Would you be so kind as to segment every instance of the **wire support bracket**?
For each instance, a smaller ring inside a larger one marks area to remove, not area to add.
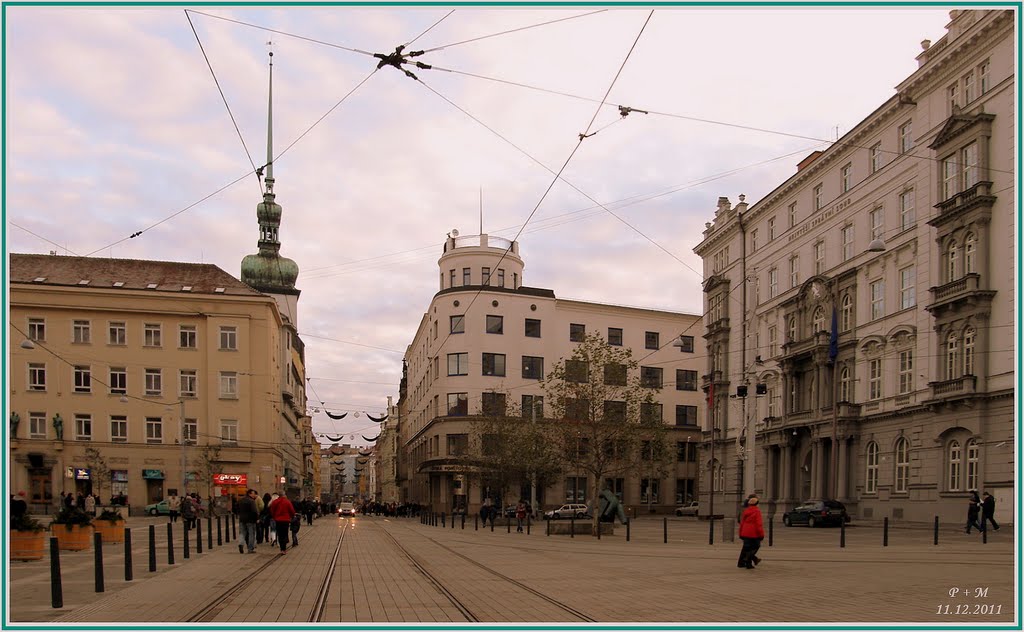
[[[414,80],[418,81],[418,77],[410,70],[403,65],[409,64],[421,69],[433,69],[431,65],[409,59],[423,55],[426,51],[421,50],[417,51],[404,52],[405,45],[398,45],[394,52],[388,54],[382,53],[374,53],[373,57],[379,59],[377,69],[381,69],[385,66],[391,66],[401,71],[407,76]]]

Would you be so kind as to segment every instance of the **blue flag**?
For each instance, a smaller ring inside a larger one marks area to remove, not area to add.
[[[838,324],[837,311],[833,305],[832,315],[830,340],[829,345],[828,360],[830,364],[834,364],[835,360],[838,355]]]

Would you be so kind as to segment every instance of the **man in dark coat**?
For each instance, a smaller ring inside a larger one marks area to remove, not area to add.
[[[17,495],[18,496],[12,495],[11,502],[11,515],[12,519],[17,519],[23,516],[27,513],[27,503],[25,500],[25,491],[19,491]]]
[[[983,495],[983,499],[981,505],[981,519],[980,524],[981,530],[985,530],[987,526],[987,522],[991,522],[995,530],[999,531],[999,526],[994,519],[995,499],[990,493],[986,492]]]
[[[256,500],[257,494],[256,490],[250,488],[244,497],[237,501],[237,513],[242,536],[242,540],[247,548],[249,553],[255,553],[256,541],[257,521],[259,517],[259,513]],[[238,548],[240,553],[243,553],[243,544],[239,543]]]

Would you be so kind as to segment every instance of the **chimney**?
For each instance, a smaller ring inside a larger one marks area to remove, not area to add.
[[[799,162],[797,166],[797,171],[802,170],[824,153],[820,150],[816,150]]]

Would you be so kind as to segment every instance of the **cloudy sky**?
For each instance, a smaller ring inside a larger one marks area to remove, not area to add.
[[[562,298],[701,313],[701,262],[692,252],[720,196],[755,202],[795,172],[798,160],[844,133],[894,93],[894,85],[914,71],[921,40],[942,38],[949,14],[944,10],[900,8],[659,8],[653,12],[631,8],[315,7],[84,8],[6,7],[6,230],[8,252],[69,254],[214,263],[237,277],[242,257],[256,252],[259,185],[252,166],[266,163],[268,40],[274,50],[274,152],[277,201],[283,206],[282,253],[300,265],[300,332],[306,342],[310,406],[381,414],[389,394],[397,400],[402,355],[438,285],[437,259],[450,229],[469,235],[483,232],[520,240],[527,285],[552,289]],[[377,68],[372,53],[390,53],[401,43],[431,69],[412,68],[418,81],[391,67]],[[314,432],[359,434],[376,429],[363,418],[334,421],[314,414]],[[618,105],[645,111],[621,117]]]

